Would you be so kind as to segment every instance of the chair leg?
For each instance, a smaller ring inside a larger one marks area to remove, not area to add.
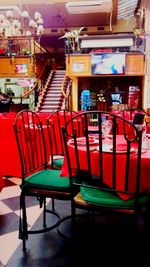
[[[72,237],[74,240],[76,233],[75,235],[76,229],[76,210],[74,202],[74,200],[71,200],[71,217],[72,231]]]
[[[146,238],[149,237],[149,229],[150,225],[149,227],[150,219],[150,207],[148,207],[145,214],[144,219],[144,235]]]
[[[46,228],[46,198],[44,198],[43,203],[44,201],[43,205],[44,203],[43,212],[43,227]]]
[[[23,194],[21,194],[20,199],[20,213],[23,213],[21,214],[20,214],[20,218],[19,233],[19,238],[22,239],[23,243],[23,250],[25,253],[26,249],[26,241],[28,238],[27,222],[26,208],[25,199],[25,195]]]
[[[54,212],[55,208],[55,203],[53,202],[55,202],[53,197],[52,200],[52,209]]]

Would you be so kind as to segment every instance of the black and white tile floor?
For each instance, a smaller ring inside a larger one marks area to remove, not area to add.
[[[24,254],[22,250],[22,241],[18,239],[19,209],[20,179],[14,178],[5,178],[5,186],[0,194],[0,267],[49,267],[69,267],[79,266],[123,267],[150,267],[150,243],[145,243],[143,236],[139,237],[130,230],[126,224],[124,226],[114,223],[114,218],[105,221],[105,217],[101,217],[101,224],[94,224],[92,231],[86,228],[85,219],[79,219],[77,223],[78,230],[76,240],[66,239],[59,235],[56,229],[49,232],[35,235],[30,235],[27,241],[27,252]],[[41,208],[40,210],[37,200],[27,201],[28,213],[28,219],[29,227],[37,226],[42,221]],[[61,201],[56,201],[57,209],[61,215],[66,215],[70,213],[70,203]],[[69,222],[66,226],[67,232],[70,228]]]
[[[1,192],[0,195],[0,266],[8,266],[7,264],[10,258],[13,254],[22,241],[18,239],[18,233],[19,211],[19,201],[20,189],[19,185],[20,183],[20,179],[14,178],[5,178],[5,186]],[[32,204],[28,203],[28,215],[29,227],[33,225],[39,216],[41,212],[41,208],[40,210],[37,202],[33,203],[33,201],[32,200]]]

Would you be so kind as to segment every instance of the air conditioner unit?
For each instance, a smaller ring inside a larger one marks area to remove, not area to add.
[[[21,16],[21,10],[16,6],[0,6],[0,12],[5,13],[3,12],[10,11],[14,12],[15,17],[16,16],[18,16],[16,15]]]
[[[77,14],[94,13],[110,13],[112,9],[112,0],[106,0],[92,1],[93,0],[89,1],[73,2],[68,2],[67,1],[66,6],[68,13],[73,14]]]

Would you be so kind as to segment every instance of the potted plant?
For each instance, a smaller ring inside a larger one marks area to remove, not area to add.
[[[11,88],[7,88],[6,93],[8,96],[13,97],[15,95],[14,92]]]
[[[71,31],[67,32],[61,37],[59,39],[65,38],[63,39],[65,39],[65,43],[68,51],[72,50],[70,51],[73,53],[75,53],[80,51],[79,38],[81,31],[85,28],[83,27],[79,28],[81,29],[72,29]]]
[[[23,48],[22,50],[22,54],[25,55],[30,55],[31,52],[30,51],[28,48]]]
[[[142,44],[144,37],[144,29],[137,27],[136,26],[133,30],[133,32],[135,36],[135,47],[137,48],[142,45]]]

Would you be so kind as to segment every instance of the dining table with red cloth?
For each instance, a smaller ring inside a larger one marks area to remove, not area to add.
[[[150,190],[150,138],[149,141],[149,148],[147,149],[142,149],[141,158],[141,178],[140,191],[142,192],[146,190]],[[124,182],[125,163],[126,153],[121,152],[123,153],[117,153],[116,159],[117,165],[116,167],[117,171],[116,177],[117,187],[118,190],[123,190]],[[112,185],[112,181],[110,180],[112,167],[112,151],[108,151],[110,152],[109,154],[107,151],[103,152],[104,158],[103,156],[104,176],[104,183],[109,186],[111,187]],[[99,164],[99,152],[97,149],[98,145],[94,145],[93,143],[90,147],[91,163],[91,171],[93,175],[99,175],[100,171]],[[136,177],[136,159],[137,155],[136,148],[133,147],[133,151],[131,157],[130,174],[129,181],[130,179],[130,184],[129,191],[133,191],[134,187],[135,189],[135,184],[134,177]],[[69,151],[72,174],[73,175],[75,175],[77,171],[77,167],[75,157],[75,153],[74,144],[73,146],[69,140],[68,142],[68,147]],[[79,148],[78,149],[80,164],[81,169],[86,170],[87,170],[87,163],[88,165],[86,158],[86,147],[81,145],[77,147]],[[65,155],[64,160],[64,161],[61,172],[61,176],[69,176],[67,160],[66,156]],[[121,135],[117,137],[118,146],[123,145],[122,142]],[[129,196],[125,195],[122,198],[126,200],[129,199]]]
[[[16,141],[15,136],[13,125],[14,124],[17,113],[13,112],[8,112],[10,113],[0,113],[0,173],[1,171],[2,176],[6,176],[21,177],[21,168],[19,155]],[[47,132],[46,123],[46,118],[51,114],[49,113],[37,113],[39,116]]]
[[[1,172],[0,174],[0,192],[1,192],[4,186],[4,182]]]
[[[21,167],[19,155],[16,141],[15,136],[13,125],[14,124],[17,113],[15,112],[10,112],[8,113],[0,113],[0,146],[1,150],[0,155],[0,170],[3,176],[6,176],[21,177]],[[46,141],[47,149],[47,159],[49,162],[50,155],[50,151],[49,144],[47,127],[46,123],[46,119],[50,116],[51,112],[44,112],[46,113],[37,112],[37,114],[42,122]],[[57,123],[55,123],[56,140],[58,144],[60,144],[60,130]],[[63,115],[60,119],[62,124],[64,123],[63,120]],[[52,142],[52,143],[54,147],[54,142]],[[61,151],[61,144],[60,146],[59,146]],[[53,120],[50,122],[53,123]],[[54,148],[53,151],[54,153]]]

